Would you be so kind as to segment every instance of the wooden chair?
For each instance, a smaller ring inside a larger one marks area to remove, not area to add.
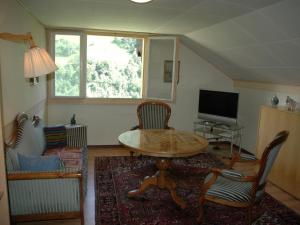
[[[159,101],[147,101],[138,105],[137,110],[137,114],[139,122],[139,124],[131,129],[131,130],[140,129],[174,129],[168,126],[168,124],[171,113],[171,109],[169,105],[163,102]],[[133,156],[133,152],[130,152],[130,155]]]
[[[233,157],[231,165],[233,166],[236,161],[245,162],[258,163],[258,172],[254,175],[248,176],[239,171],[213,168],[210,174],[205,179],[200,198],[200,211],[198,219],[199,224],[203,221],[204,213],[203,207],[206,201],[233,207],[248,208],[248,216],[247,221],[250,225],[252,221],[252,210],[253,206],[261,201],[263,197],[265,186],[267,181],[267,177],[270,171],[278,153],[282,145],[286,140],[289,134],[289,131],[280,131],[275,137],[271,143],[266,147],[260,160],[259,160],[252,156],[242,155]]]
[[[169,125],[168,127],[168,123],[171,113],[171,109],[169,105],[163,102],[159,101],[147,101],[138,105],[137,110],[137,114],[139,122],[139,125],[133,128],[134,129],[170,129]]]

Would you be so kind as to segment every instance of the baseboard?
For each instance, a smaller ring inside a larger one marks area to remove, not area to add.
[[[12,216],[11,219],[13,223],[20,222],[39,221],[55,220],[70,219],[79,219],[83,220],[85,218],[82,218],[81,213],[80,211],[76,212],[70,212],[52,213],[33,214],[27,215],[22,215]]]
[[[296,199],[300,201],[300,199],[294,195],[288,192],[281,187],[279,187],[279,186],[268,179],[269,184],[270,183],[277,188],[283,192],[291,197]]]
[[[116,145],[89,145],[86,147],[100,148],[124,148],[124,146],[119,144],[114,144]]]

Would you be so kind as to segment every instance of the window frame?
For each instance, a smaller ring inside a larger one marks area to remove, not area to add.
[[[146,83],[145,94],[146,96],[148,85],[149,63],[150,53],[150,44],[151,40],[173,40],[174,44],[173,49],[173,56],[172,61],[178,63],[173,63],[172,72],[173,70],[172,79],[171,91],[170,95],[171,95],[170,99],[159,99],[168,102],[175,102],[176,98],[176,88],[178,84],[179,78],[179,61],[178,57],[179,47],[179,41],[178,37],[174,36],[149,36],[146,43],[147,47],[147,51],[145,51],[145,55],[147,55],[147,62],[146,64],[147,68],[145,69],[146,73],[146,78],[145,76]],[[146,99],[150,99],[152,98],[148,98]]]
[[[48,94],[48,103],[51,104],[138,104],[147,100],[153,100],[153,98],[148,98],[146,97],[148,85],[147,81],[148,79],[148,68],[149,46],[149,39],[153,37],[157,37],[165,38],[169,37],[175,40],[174,45],[174,49],[178,49],[178,45],[179,41],[177,37],[164,36],[152,35],[144,33],[124,32],[100,31],[72,30],[48,29],[46,30],[47,40],[47,44],[49,52],[55,58],[55,35],[76,35],[80,36],[80,92],[79,96],[55,96],[55,80],[54,71],[47,80]],[[86,87],[87,69],[86,65],[87,59],[87,35],[111,36],[126,37],[134,38],[143,39],[142,54],[142,98],[92,98],[86,97]],[[155,99],[170,103],[175,102],[175,92],[178,76],[174,75],[173,74],[173,78],[177,81],[173,81],[171,99]],[[175,63],[174,70],[174,74],[178,74],[178,69]],[[178,50],[176,50],[173,58],[176,59],[178,58]]]

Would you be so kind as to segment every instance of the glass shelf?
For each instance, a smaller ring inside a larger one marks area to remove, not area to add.
[[[194,131],[195,133],[200,135],[207,139],[209,141],[229,141],[230,143],[230,152],[232,156],[233,150],[233,144],[237,145],[238,146],[239,154],[241,150],[242,138],[242,134],[243,126],[237,124],[221,123],[216,121],[212,121],[202,120],[200,119],[194,122]]]

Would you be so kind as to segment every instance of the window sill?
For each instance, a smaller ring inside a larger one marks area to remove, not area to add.
[[[146,101],[154,100],[158,100],[167,103],[171,103],[171,100],[161,99],[129,99],[117,98],[113,99],[105,98],[79,98],[69,97],[71,98],[65,97],[56,97],[58,98],[52,97],[54,98],[48,98],[47,102],[49,105],[62,104],[81,105],[123,105],[121,104],[128,105],[134,105],[139,104]]]

